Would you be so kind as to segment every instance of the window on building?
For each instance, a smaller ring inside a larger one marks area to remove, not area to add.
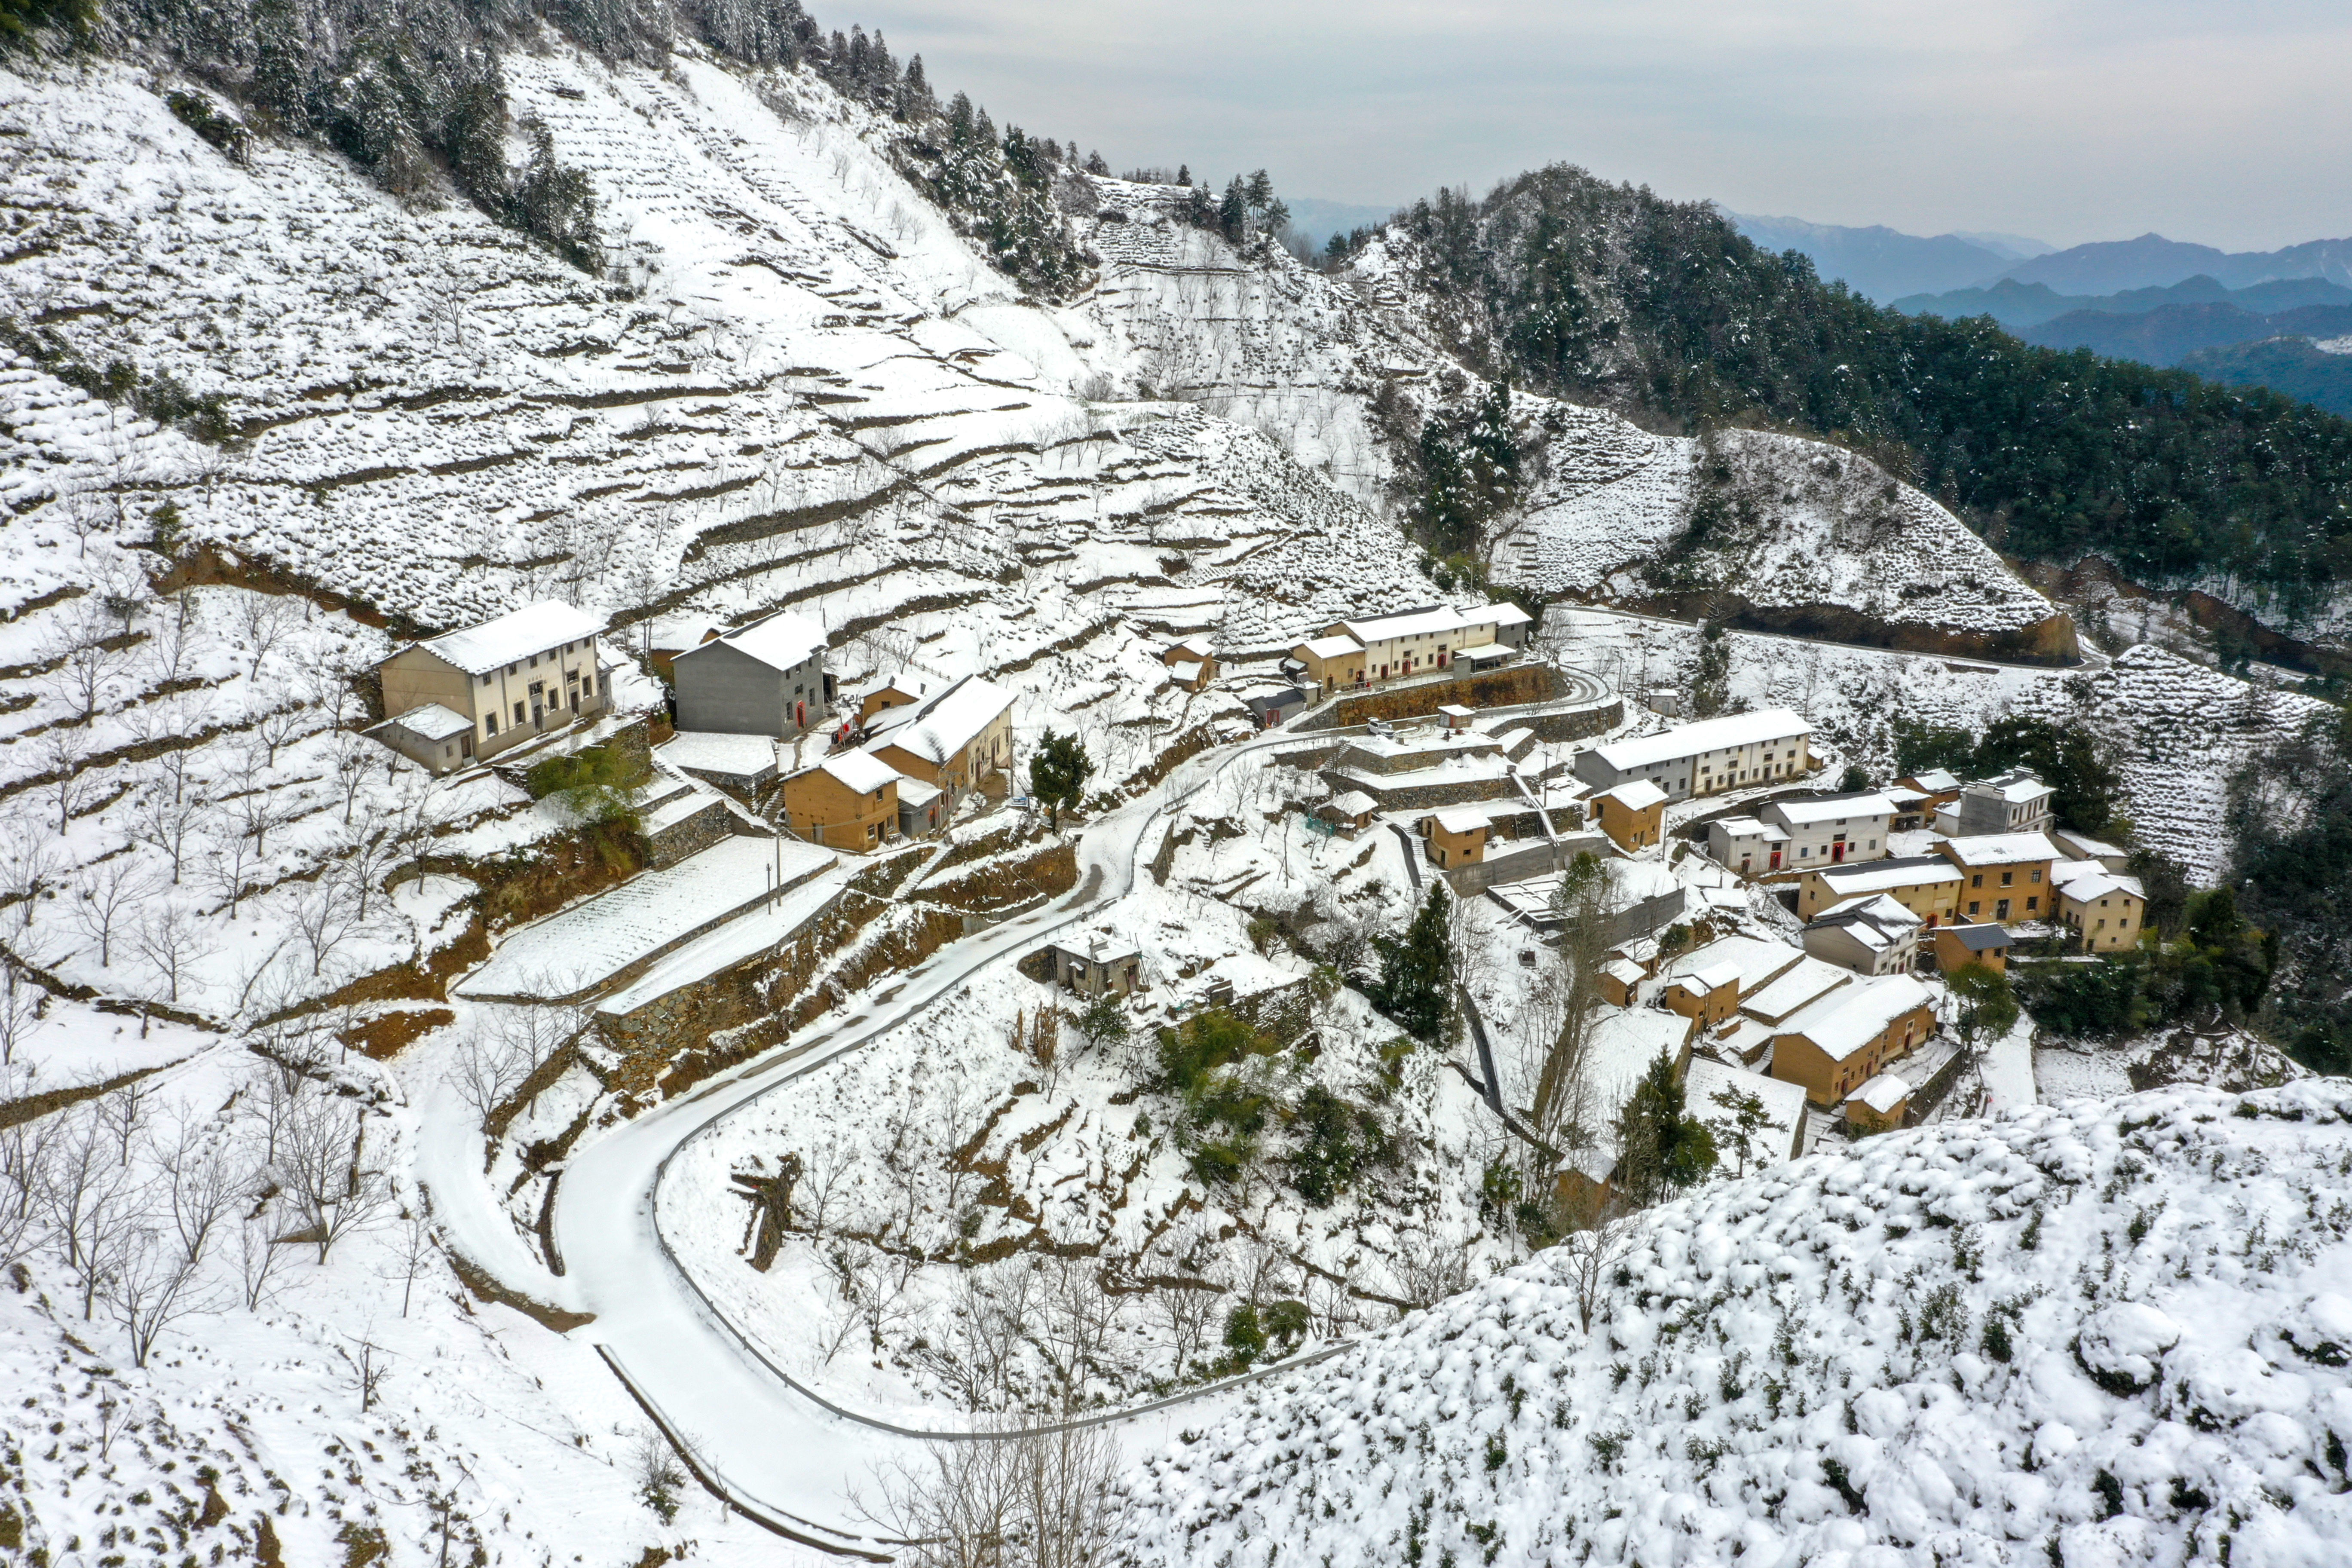
[[[1977,874],[1971,877],[1970,886],[1975,889],[1980,889],[1983,885],[1983,874]]]
[[[519,724],[524,721],[526,713],[526,704],[521,701],[518,701],[513,704],[513,721]]]
[[[479,679],[481,686],[488,688],[491,683],[492,676],[485,672]]]
[[[2041,868],[2037,868],[2031,872],[2031,881],[2037,884],[2042,880],[2042,872]]]
[[[1972,917],[1979,916],[1981,905],[1979,901],[1970,901],[1968,907],[1968,912]]]
[[[494,737],[498,731],[498,721],[494,712],[484,716],[483,722],[485,737]]]
[[[2031,911],[2038,910],[2038,896],[2029,896],[2026,901],[2026,909]]]

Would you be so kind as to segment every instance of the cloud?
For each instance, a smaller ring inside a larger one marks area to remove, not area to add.
[[[2352,233],[2352,97],[2342,89],[2352,50],[2352,7],[2299,0],[2141,0],[2136,4],[1813,0],[1727,5],[1687,0],[1488,0],[1441,5],[1405,0],[1032,1],[1016,5],[861,0],[856,12],[816,12],[825,26],[881,27],[898,55],[922,52],[935,84],[970,91],[1000,119],[1103,151],[1115,165],[1185,162],[1214,177],[1265,165],[1284,191],[1349,203],[1402,202],[1446,184],[1477,186],[1559,159],[1674,195],[1822,221],[2034,233],[2059,245],[2154,230],[2237,249]]]

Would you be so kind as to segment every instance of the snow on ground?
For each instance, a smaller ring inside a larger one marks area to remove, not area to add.
[[[1335,1565],[1401,1562],[1947,1562],[2334,1563],[2352,1526],[2352,1208],[2340,1194],[2352,1153],[2344,1083],[2316,1080],[2241,1098],[2185,1089],[1870,1139],[1854,1152],[1713,1187],[1635,1219],[1580,1296],[1573,1249],[1556,1248],[1323,1367],[1253,1390],[1240,1409],[1131,1472],[1113,1555],[1121,1563],[1263,1563],[1301,1542]]]

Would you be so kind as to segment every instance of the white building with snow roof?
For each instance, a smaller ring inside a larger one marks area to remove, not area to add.
[[[1808,743],[1813,727],[1791,710],[1773,709],[1682,725],[1655,735],[1605,743],[1576,753],[1576,775],[1597,789],[1610,789],[1636,779],[1646,779],[1674,800],[1798,777],[1811,768]]]
[[[1873,975],[1908,973],[1916,964],[1923,922],[1920,917],[1887,893],[1874,893],[1850,900],[1815,917],[1803,930],[1805,951],[1811,955],[1861,974]]]
[[[1807,870],[1822,865],[1838,865],[1885,858],[1896,805],[1883,794],[1872,792],[1773,801],[1763,805],[1756,816],[1769,826],[1780,829],[1786,839],[1782,869]]]
[[[789,611],[775,614],[730,635],[702,643],[677,654],[671,662],[679,731],[740,733],[786,738],[824,721],[831,694],[824,667],[827,640],[824,626],[811,617]]]
[[[388,743],[438,773],[482,758],[609,707],[609,693],[599,662],[595,640],[604,625],[602,619],[560,601],[546,601],[523,606],[488,622],[405,646],[377,665],[388,720],[374,731]],[[441,715],[418,711],[436,706]]]

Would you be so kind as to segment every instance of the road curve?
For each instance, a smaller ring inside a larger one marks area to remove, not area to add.
[[[419,1161],[452,1245],[509,1288],[595,1319],[577,1334],[593,1342],[635,1396],[691,1449],[702,1470],[741,1510],[815,1545],[873,1553],[878,1542],[854,1522],[853,1495],[873,1493],[877,1470],[918,1455],[919,1436],[832,1405],[752,1350],[671,1258],[656,1225],[656,1191],[674,1152],[739,1108],[899,1026],[988,964],[1025,953],[1051,933],[1087,921],[1131,889],[1169,811],[1243,758],[1353,731],[1281,730],[1189,760],[1153,791],[1088,826],[1078,839],[1080,889],[1055,903],[953,944],[903,977],[889,1003],[863,999],[793,1039],[605,1133],[573,1154],[564,1168],[552,1217],[552,1235],[568,1273],[554,1277],[521,1239],[483,1178],[479,1126],[446,1086],[436,1086],[424,1115]],[[1131,1449],[1159,1445],[1229,1394],[1215,1388],[1125,1415],[1114,1430]],[[1590,677],[1570,683],[1577,695],[1499,713],[1589,706]]]

